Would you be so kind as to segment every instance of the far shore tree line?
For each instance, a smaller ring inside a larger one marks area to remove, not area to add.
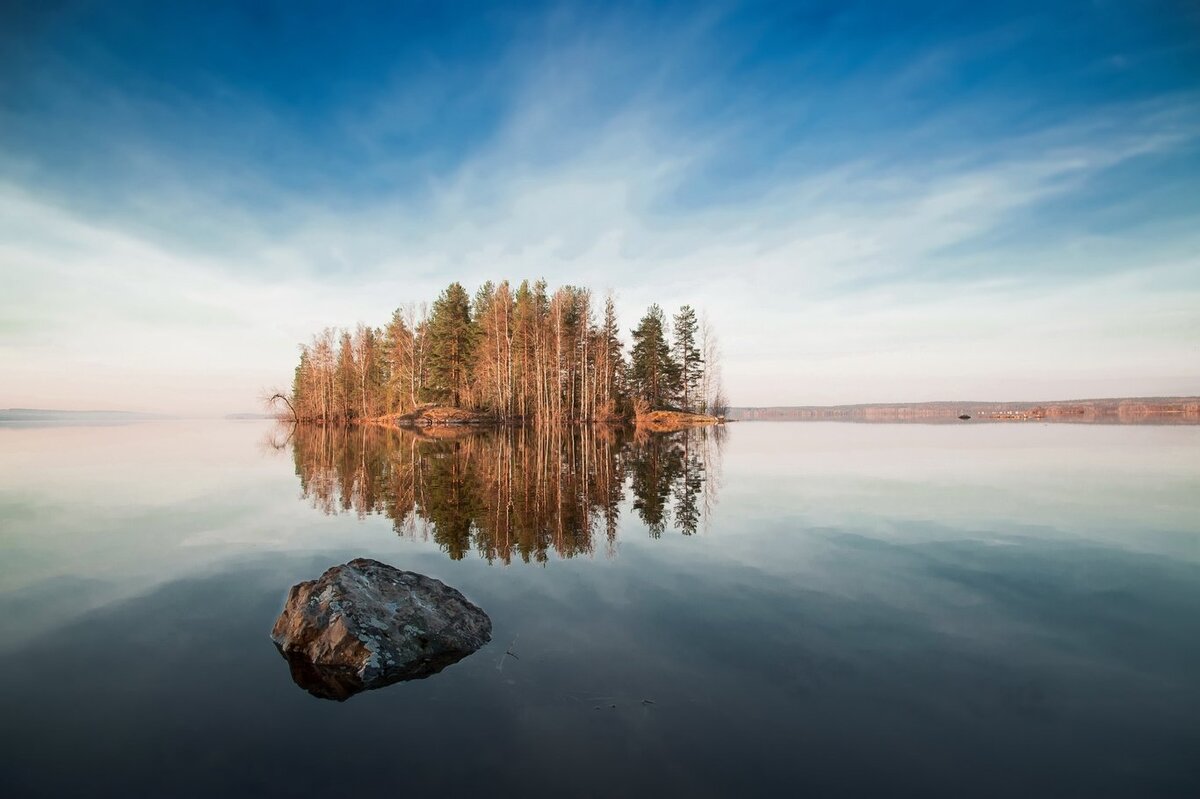
[[[407,304],[397,309],[386,326],[378,328],[360,324],[353,330],[326,328],[301,347],[290,397],[277,392],[273,399],[285,401],[297,421],[340,424],[410,413],[430,403],[471,410],[502,420],[553,422],[617,421],[651,410],[672,409],[723,416],[727,405],[721,380],[718,342],[713,329],[686,304],[669,319],[659,304],[651,305],[634,330],[628,354],[621,338],[614,299],[607,295],[598,314],[592,291],[567,285],[549,293],[546,282],[523,281],[514,291],[508,282],[487,282],[471,297],[459,282],[450,284],[432,304]]]

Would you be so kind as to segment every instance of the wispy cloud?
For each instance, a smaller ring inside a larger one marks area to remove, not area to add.
[[[845,73],[836,103],[821,86],[809,101],[782,87],[796,65],[823,62],[811,49],[782,50],[775,65],[746,67],[760,41],[746,37],[707,58],[713,44],[728,39],[719,15],[694,18],[669,34],[616,17],[590,29],[562,19],[542,20],[526,51],[502,47],[489,70],[429,56],[416,73],[390,72],[334,108],[320,137],[288,130],[288,109],[256,104],[255,93],[230,86],[225,109],[205,98],[162,96],[107,86],[95,118],[122,122],[94,136],[116,143],[117,175],[91,163],[96,182],[80,192],[28,144],[13,150],[0,169],[0,259],[6,290],[0,298],[0,368],[7,376],[0,404],[127,406],[203,411],[245,409],[263,385],[288,383],[297,343],[323,325],[382,322],[399,302],[432,298],[449,281],[533,277],[617,290],[628,327],[649,301],[705,307],[723,333],[734,402],[749,404],[1199,391],[1200,235],[1177,223],[1167,236],[1145,224],[1186,220],[1196,212],[1120,191],[1145,165],[1172,166],[1167,185],[1199,172],[1200,97],[1172,88],[1062,110],[1025,125],[1012,113],[1030,103],[968,93],[908,118],[901,100],[944,85],[977,49],[1002,51],[1025,33],[1012,25]],[[860,148],[846,146],[835,127],[811,122],[822,108],[833,115],[876,96],[883,85],[898,96],[886,134],[843,115]],[[185,159],[163,132],[206,118],[226,142]],[[88,85],[74,67],[45,96],[72,96]],[[1102,211],[1129,224],[1104,231],[1089,223]],[[745,71],[746,96],[729,91],[728,78]],[[827,55],[839,42],[827,37],[811,46]],[[234,135],[263,138],[261,145],[238,145]],[[996,128],[972,129],[990,112]],[[149,113],[161,126],[136,127]],[[255,159],[275,145],[279,156]]]

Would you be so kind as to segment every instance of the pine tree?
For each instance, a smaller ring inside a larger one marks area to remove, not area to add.
[[[697,344],[698,323],[695,311],[689,305],[683,305],[674,318],[674,335],[673,358],[678,374],[678,397],[680,404],[685,410],[695,411],[700,393],[703,374],[703,360]]]
[[[676,392],[677,373],[667,341],[666,323],[663,311],[657,304],[653,304],[632,333],[631,378],[636,396],[654,409],[672,401]]]
[[[429,346],[428,365],[430,381],[429,390],[436,399],[449,402],[456,407],[462,406],[465,396],[471,367],[474,335],[470,317],[470,301],[467,293],[460,283],[454,282],[434,302],[428,325]]]
[[[614,298],[610,294],[606,299],[603,325],[601,331],[600,356],[602,361],[601,388],[602,397],[601,401],[609,415],[619,415],[625,403],[624,386],[626,367],[622,342],[619,336],[619,330]]]

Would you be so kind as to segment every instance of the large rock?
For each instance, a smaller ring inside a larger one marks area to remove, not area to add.
[[[290,664],[294,682],[319,697],[343,700],[355,693],[400,681],[424,678],[469,655],[491,639],[491,621],[487,615],[455,589],[438,580],[412,572],[399,570],[374,560],[360,558],[327,570],[319,579],[300,583],[290,589],[286,604],[273,629],[271,637]]]

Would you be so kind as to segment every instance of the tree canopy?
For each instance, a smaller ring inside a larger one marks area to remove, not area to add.
[[[535,419],[539,421],[580,421],[617,420],[634,414],[635,406],[713,412],[723,403],[719,374],[699,348],[696,311],[685,304],[674,317],[674,337],[662,307],[652,304],[632,333],[632,349],[625,353],[614,297],[606,296],[598,319],[593,292],[584,287],[564,286],[550,292],[545,281],[522,281],[514,290],[508,282],[486,282],[472,295],[458,282],[451,283],[430,306],[410,304],[399,307],[385,326],[376,328],[360,324],[352,331],[326,328],[301,347],[289,402],[298,420],[326,423],[345,423],[410,412],[429,402],[477,411],[503,419]],[[701,330],[709,350],[710,327]]]

